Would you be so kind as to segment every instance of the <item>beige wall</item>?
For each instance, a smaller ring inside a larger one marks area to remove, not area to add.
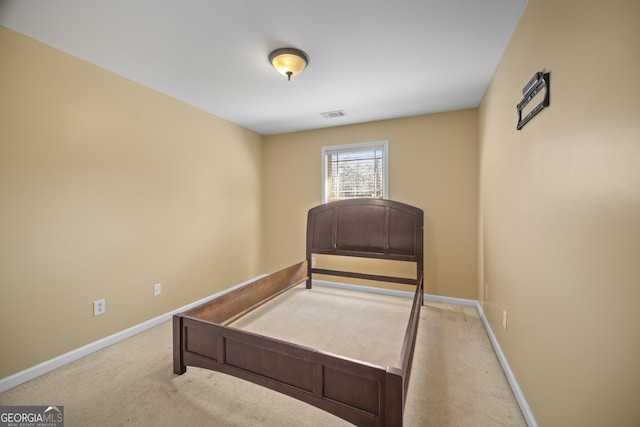
[[[636,0],[586,1],[530,0],[479,109],[480,175],[480,235],[479,294],[486,282],[489,293],[483,304],[485,312],[540,426],[637,426],[640,421],[640,147],[640,2]],[[537,70],[551,72],[551,104],[520,131],[516,131],[516,104],[521,100],[521,88]],[[508,311],[508,331],[501,329],[502,310]]]
[[[0,26],[0,379],[6,376],[206,296],[263,272],[260,233],[262,136],[215,117],[8,30]],[[93,318],[92,300],[106,298],[106,315]],[[162,296],[152,297],[152,285],[162,282]]]
[[[273,271],[304,258],[304,230],[307,210],[320,202],[320,146],[389,139],[391,197],[425,209],[427,291],[434,294],[479,299],[540,426],[637,425],[640,415],[640,342],[638,338],[640,287],[640,107],[640,48],[640,1],[616,0],[611,2],[531,0],[478,109],[274,136],[262,137],[0,27],[0,378],[264,272]],[[551,71],[551,105],[521,131],[516,131],[516,106],[522,87],[535,71]],[[92,317],[91,301],[106,297],[107,315]],[[163,296],[152,298],[151,286],[163,282]],[[502,310],[509,312],[508,332],[501,328]]]
[[[389,140],[390,178],[390,198],[421,207],[425,212],[425,275],[427,292],[434,294],[476,299],[477,245],[477,109],[454,112],[407,118],[266,137],[263,150],[264,194],[264,240],[268,271],[273,271],[305,258],[306,214],[309,208],[321,203],[321,147],[325,146],[383,140]]]

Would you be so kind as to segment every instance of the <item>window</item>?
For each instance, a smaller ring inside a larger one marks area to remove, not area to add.
[[[364,143],[323,147],[322,152],[323,171],[322,188],[322,197],[323,203],[350,198],[366,197],[379,198],[388,198],[388,141],[380,141]]]

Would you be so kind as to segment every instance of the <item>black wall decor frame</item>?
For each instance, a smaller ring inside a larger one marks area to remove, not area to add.
[[[523,100],[517,105],[518,119],[517,130],[521,130],[531,119],[546,107],[550,106],[550,73],[537,72],[523,88]],[[523,118],[522,116],[525,106],[531,102],[541,91],[544,91],[544,96],[542,101],[538,104]]]

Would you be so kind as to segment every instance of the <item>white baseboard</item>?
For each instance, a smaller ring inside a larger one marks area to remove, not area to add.
[[[424,294],[424,300],[434,302],[473,307],[475,307],[491,342],[497,357],[527,424],[530,427],[539,427],[529,406],[505,357],[479,302],[475,300]],[[362,291],[409,298],[413,298],[413,292],[391,290],[372,287],[345,284],[334,282],[314,280],[313,285]]]
[[[439,296],[437,295],[425,294],[424,298],[426,302],[427,301],[443,303],[473,307],[479,306],[478,301],[469,299],[450,297]]]
[[[396,296],[409,298],[413,298],[414,294],[413,292],[372,287],[360,285],[355,285],[344,283],[313,279],[313,286],[317,286],[341,289],[353,290],[357,291],[373,293],[391,296]]]
[[[217,293],[144,322],[66,353],[27,369],[4,378],[0,379],[0,393],[1,393],[35,378],[79,359],[97,351],[117,343],[132,336],[158,325],[171,319],[174,314],[180,313],[188,310],[194,307],[245,285],[267,275],[263,274],[254,278]]]
[[[496,338],[479,302],[476,301],[476,308],[488,335],[491,343],[498,358],[503,370],[512,390],[527,424],[530,427],[538,427],[538,425],[520,387],[519,386],[516,379]]]

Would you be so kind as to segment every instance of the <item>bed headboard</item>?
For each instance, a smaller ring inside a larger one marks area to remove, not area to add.
[[[311,287],[311,277],[313,273],[417,285],[421,280],[423,269],[423,227],[424,215],[421,209],[396,201],[382,199],[359,198],[338,201],[320,205],[309,210],[307,222],[307,260],[310,267],[307,287]],[[312,254],[325,254],[416,262],[416,279],[411,279],[397,277],[383,276],[315,268],[312,264]]]

